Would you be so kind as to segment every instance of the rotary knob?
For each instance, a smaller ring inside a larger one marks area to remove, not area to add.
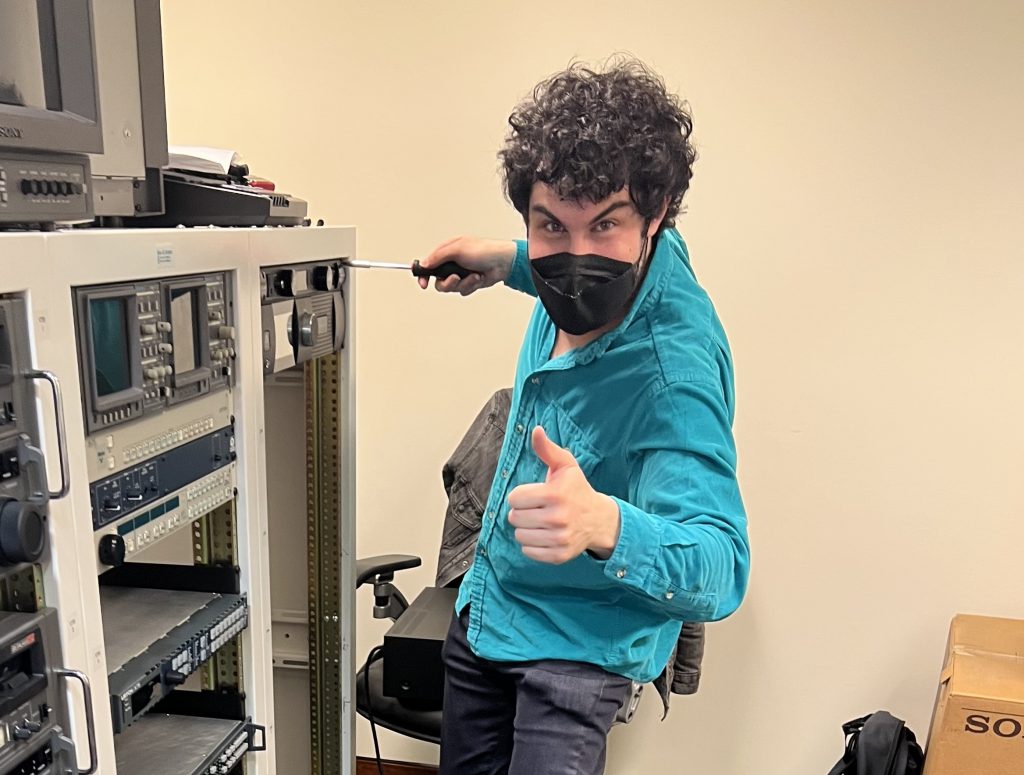
[[[317,319],[317,315],[312,312],[302,313],[300,320],[300,341],[303,347],[312,347],[315,343],[315,327]]]
[[[325,265],[319,265],[314,267],[311,274],[313,287],[317,290],[322,291],[327,291],[332,290],[332,267]]]
[[[3,498],[0,502],[0,564],[13,564],[23,562],[35,562],[43,553],[46,543],[46,532],[44,516],[35,505],[22,502],[12,498]]]
[[[102,537],[99,544],[99,560],[102,564],[115,567],[119,567],[124,564],[126,551],[123,537],[115,534],[109,534]]]

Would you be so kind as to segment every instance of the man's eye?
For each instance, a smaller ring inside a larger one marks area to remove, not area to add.
[[[550,233],[559,233],[564,230],[561,224],[554,222],[550,221],[544,224],[544,230]]]
[[[603,220],[596,225],[595,229],[600,232],[607,231],[613,228],[617,224],[611,220]]]

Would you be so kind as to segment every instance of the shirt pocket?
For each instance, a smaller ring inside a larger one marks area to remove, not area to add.
[[[553,404],[547,407],[542,415],[540,423],[551,440],[561,447],[569,450],[575,458],[580,468],[594,489],[599,489],[594,480],[603,459],[590,441],[590,435],[576,424],[570,414],[558,406]],[[530,445],[529,453],[536,462],[540,475],[539,481],[543,481],[546,474],[546,467],[541,463]]]
[[[459,546],[479,533],[484,509],[483,504],[471,484],[460,474],[456,474],[449,492],[449,501],[442,539],[442,545],[446,547]]]
[[[544,563],[527,557],[513,537],[510,542],[508,552],[499,559],[492,556],[492,562],[505,584],[513,589],[531,592],[558,589],[562,591],[606,589],[616,586],[603,573],[603,564],[584,554],[565,563],[559,564]],[[590,443],[585,433],[565,411],[556,405],[547,405],[534,423],[542,426],[551,441],[571,452],[584,475],[595,489],[600,490],[597,481],[602,458]],[[546,480],[547,468],[537,456],[530,441],[531,426],[527,431],[527,437],[520,461],[518,484],[541,483]]]

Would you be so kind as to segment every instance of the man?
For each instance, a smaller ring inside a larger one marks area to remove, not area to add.
[[[683,622],[724,619],[738,607],[746,589],[749,561],[746,519],[735,475],[733,376],[729,346],[712,304],[693,276],[687,250],[673,223],[692,174],[691,117],[660,79],[637,61],[619,60],[600,73],[576,65],[542,83],[510,116],[510,133],[500,154],[508,197],[526,221],[528,240],[517,242],[459,238],[440,245],[421,263],[430,268],[452,260],[472,273],[436,281],[438,291],[468,294],[500,282],[539,297],[521,349],[505,437],[485,511],[473,564],[463,581],[444,652],[446,675],[441,760],[444,775],[563,773],[601,773],[604,768],[607,731],[635,681],[649,682],[665,668]]]

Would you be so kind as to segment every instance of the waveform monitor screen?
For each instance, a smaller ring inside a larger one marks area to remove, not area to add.
[[[116,297],[114,298],[94,298],[89,301],[89,310],[91,325],[94,360],[94,372],[97,396],[102,397],[122,391],[132,387],[130,361],[127,310],[127,304],[134,298]]]
[[[200,366],[199,357],[200,344],[198,335],[199,331],[198,317],[199,309],[198,290],[194,288],[177,288],[171,290],[171,315],[174,373],[181,374],[191,372]]]

